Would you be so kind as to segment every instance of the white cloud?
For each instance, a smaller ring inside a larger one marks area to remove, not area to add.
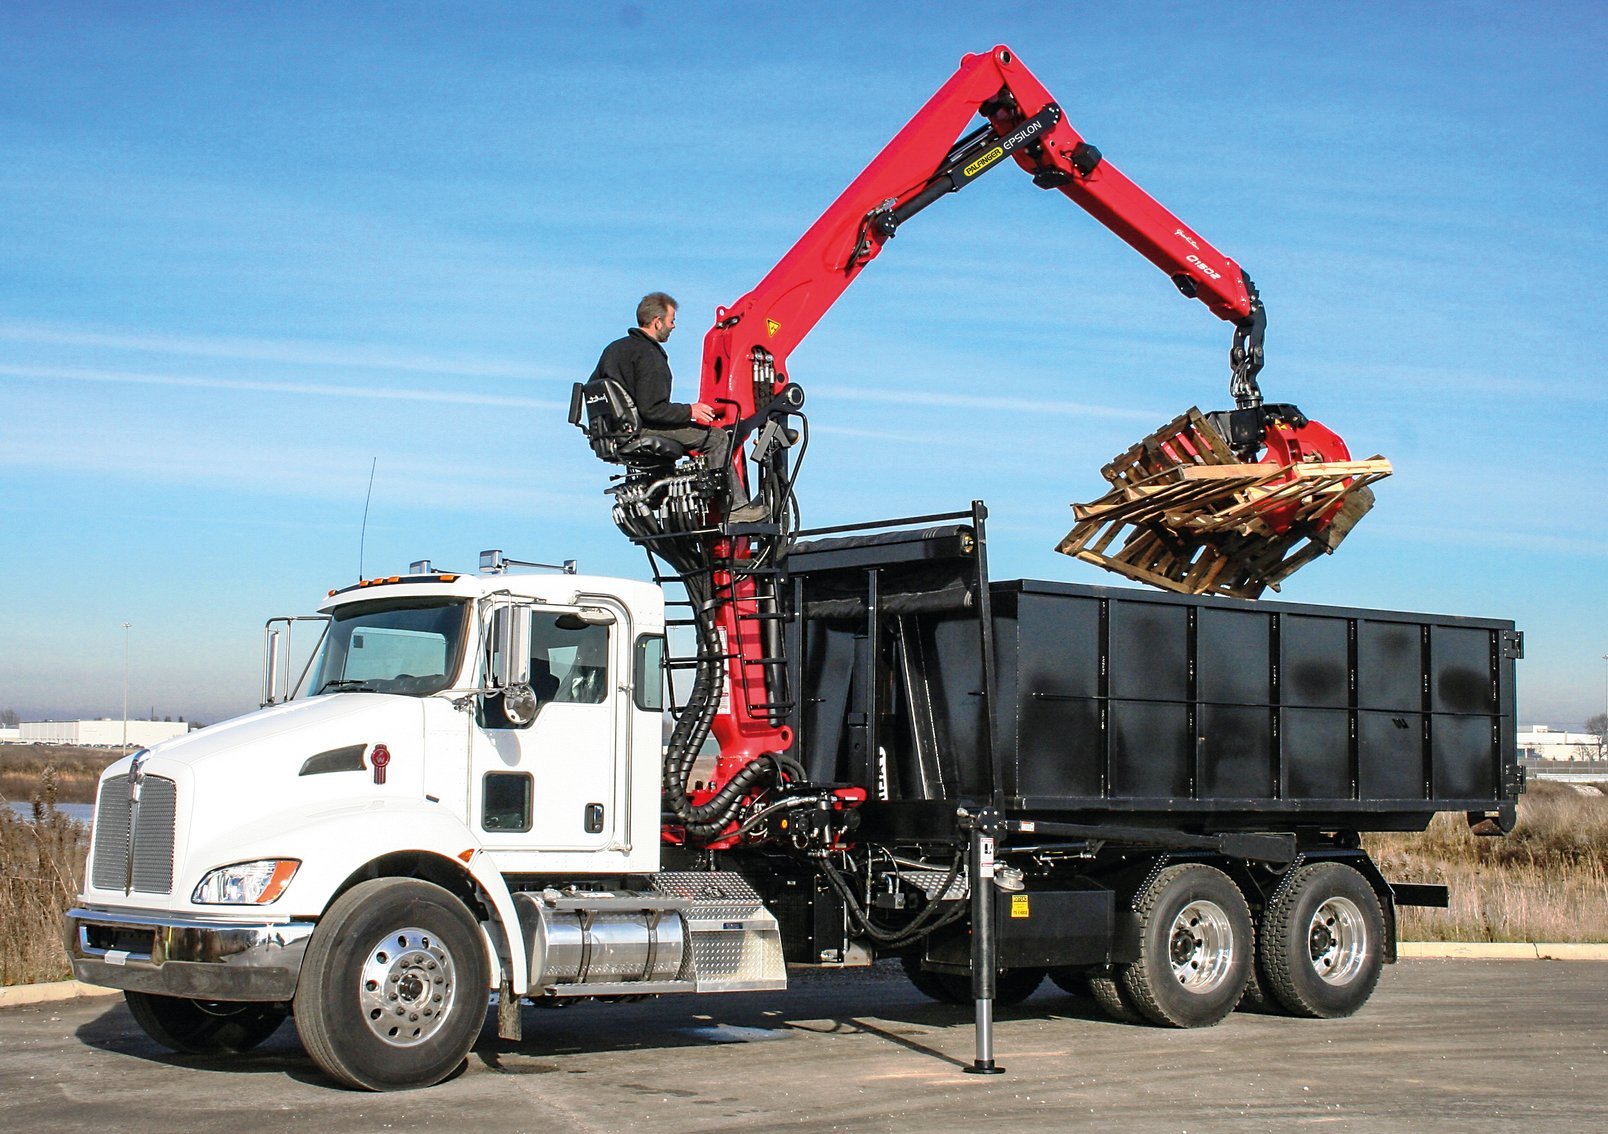
[[[0,341],[77,348],[90,348],[194,357],[278,362],[295,366],[330,366],[464,376],[520,379],[565,377],[568,372],[556,367],[539,367],[498,359],[421,355],[374,344],[346,344],[236,337],[153,335],[114,330],[96,330],[50,323],[0,320]]]
[[[169,375],[76,367],[53,367],[0,365],[0,376],[28,380],[89,382],[177,387],[242,392],[259,392],[353,398],[452,403],[468,405],[489,405],[554,410],[566,408],[567,402],[498,394],[374,385],[352,386],[318,383]]]

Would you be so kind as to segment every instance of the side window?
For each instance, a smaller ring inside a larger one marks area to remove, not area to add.
[[[635,704],[638,709],[659,712],[664,709],[664,676],[663,665],[665,642],[662,636],[642,636],[636,640],[633,658],[633,683]]]
[[[582,623],[573,616],[539,612],[534,615],[532,631],[531,685],[539,703],[602,703],[610,689],[608,627]]]
[[[482,825],[485,830],[524,832],[531,830],[533,803],[533,777],[527,773],[494,772],[486,775],[483,780]]]

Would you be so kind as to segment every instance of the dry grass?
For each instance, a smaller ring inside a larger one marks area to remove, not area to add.
[[[15,800],[32,800],[41,787],[42,779],[48,769],[53,771],[56,803],[92,803],[98,779],[104,768],[124,755],[121,751],[104,749],[36,744],[0,746],[0,796]]]
[[[6,947],[0,950],[0,986],[67,979],[71,974],[62,939],[64,911],[70,907],[80,890],[88,837],[86,826],[73,820],[56,808],[56,783],[48,767],[40,774],[30,795],[33,804],[31,819],[14,813],[4,803],[7,796],[0,796],[0,925],[5,927]]]
[[[1413,835],[1370,835],[1364,842],[1387,878],[1398,881],[1443,883],[1451,889],[1451,907],[1445,910],[1408,907],[1400,910],[1400,936],[1405,940],[1585,942],[1608,942],[1608,794],[1583,794],[1567,784],[1536,780],[1519,802],[1517,828],[1506,838],[1475,838],[1461,815],[1439,815],[1425,832]]]

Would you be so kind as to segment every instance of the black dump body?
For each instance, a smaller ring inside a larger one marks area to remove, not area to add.
[[[1130,589],[1021,580],[989,583],[980,504],[966,522],[802,541],[788,558],[793,613],[796,752],[815,782],[855,783],[871,790],[865,819],[884,837],[923,837],[953,830],[955,804],[984,802],[1019,816],[1200,831],[1419,830],[1439,810],[1510,814],[1521,785],[1514,738],[1514,663],[1523,641],[1509,621],[1195,597]]]

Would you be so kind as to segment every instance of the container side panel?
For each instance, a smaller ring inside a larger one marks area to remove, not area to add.
[[[1435,712],[1494,715],[1497,711],[1495,676],[1492,671],[1492,652],[1491,631],[1477,628],[1434,626],[1431,631],[1431,676],[1432,706]]]
[[[1349,707],[1348,652],[1347,622],[1344,618],[1303,615],[1285,615],[1282,619],[1280,640],[1281,668],[1285,704],[1293,706],[1344,709]]]
[[[1016,789],[1019,794],[1099,798],[1101,794],[1105,743],[1101,728],[1100,678],[1101,674],[1100,601],[1094,597],[1024,596],[1017,612],[1016,693]]]
[[[1274,770],[1272,716],[1270,709],[1206,704],[1201,711],[1201,765],[1199,793],[1202,798],[1271,799],[1277,794]]]
[[[1422,634],[1419,625],[1359,619],[1357,637],[1357,703],[1359,708],[1386,711],[1417,711],[1423,707],[1423,677]]]
[[[1030,699],[1039,694],[1067,697],[1097,697],[1100,692],[1100,602],[1094,598],[1023,596],[1018,615],[1019,653],[1019,685],[1021,696]]]
[[[1432,724],[1432,770],[1434,794],[1439,797],[1494,800],[1500,798],[1499,785],[1496,781],[1496,737],[1489,718],[1441,716],[1437,715]]]
[[[1187,705],[1179,704],[1133,702],[1113,702],[1111,709],[1113,739],[1111,796],[1115,798],[1187,798],[1190,793],[1191,738],[1189,734]]]
[[[1093,698],[1036,698],[1024,703],[1020,730],[1021,744],[1017,774],[1018,791],[1023,795],[1076,797],[1092,799],[1100,798],[1104,743],[1100,727],[1100,702]]]
[[[1113,600],[1110,605],[1110,696],[1120,700],[1135,699],[1182,702],[1188,699],[1188,606],[1173,606],[1150,602]]]
[[[1412,799],[1425,797],[1422,733],[1422,713],[1359,711],[1357,715],[1359,783],[1360,797],[1364,799]]]
[[[1202,608],[1199,613],[1197,632],[1198,692],[1201,701],[1209,704],[1266,706],[1272,701],[1270,627],[1272,616],[1261,612]]]
[[[1350,799],[1354,793],[1350,765],[1350,725],[1348,712],[1341,709],[1288,709],[1284,711],[1281,742],[1287,797],[1295,800]]]

